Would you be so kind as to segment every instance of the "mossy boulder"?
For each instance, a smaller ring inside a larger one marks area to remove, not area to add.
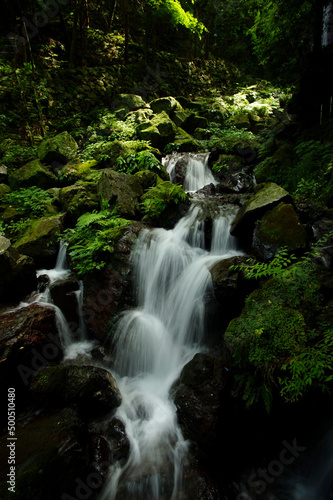
[[[111,207],[117,208],[119,216],[124,218],[135,219],[141,216],[140,199],[144,192],[140,176],[133,175],[117,172],[111,169],[104,169],[97,187],[98,192],[104,200],[108,201]]]
[[[78,147],[77,143],[69,133],[66,131],[58,135],[53,138],[48,138],[42,141],[39,147],[38,152],[38,158],[43,162],[49,165],[60,163],[61,164],[66,164],[76,156]]]
[[[295,156],[294,145],[289,143],[283,143],[272,155],[265,159],[255,166],[254,171],[255,177],[258,184],[264,182],[268,182],[276,178],[276,174],[278,171],[282,178],[288,174],[293,167]],[[271,146],[274,147],[274,144]]]
[[[168,143],[172,142],[175,136],[175,125],[169,117],[165,111],[164,111],[154,116],[149,122],[143,123],[136,127],[136,131],[140,139],[150,142],[152,146],[162,150]]]
[[[66,214],[67,219],[71,224],[77,220],[81,215],[99,208],[99,200],[96,191],[96,186],[94,183],[84,182],[61,188],[59,197],[62,209]]]
[[[67,366],[48,366],[39,371],[34,377],[31,387],[32,395],[39,399],[42,398],[51,405],[56,407],[77,405],[85,418],[88,416],[100,416],[108,413],[113,410],[121,404],[121,396],[115,380],[109,372],[102,368],[90,366],[86,366],[66,365]]]
[[[295,252],[306,249],[307,243],[307,237],[305,229],[294,209],[290,204],[281,203],[265,214],[255,228],[253,238],[253,247],[256,254],[259,258],[268,259],[273,257],[282,247],[286,247],[288,251]]]
[[[201,116],[199,116],[193,113],[191,113],[185,120],[182,125],[182,128],[187,132],[191,134],[193,134],[196,129],[198,128],[202,129],[206,129],[208,126],[208,122],[206,118]]]
[[[17,190],[21,188],[25,188],[29,187],[36,186],[42,189],[48,189],[56,186],[58,182],[57,178],[49,169],[42,165],[40,161],[37,159],[32,161],[20,168],[11,173],[9,177],[9,184],[12,190]]]
[[[178,127],[176,130],[176,135],[173,143],[168,146],[176,151],[181,152],[196,152],[200,151],[201,147],[199,142],[184,130]]]
[[[138,141],[125,141],[115,140],[108,142],[103,142],[97,147],[94,150],[91,154],[91,157],[99,162],[101,166],[105,167],[114,168],[117,166],[117,160],[119,157],[124,158],[130,154],[134,154],[138,152],[147,151],[151,151],[152,149],[148,144],[148,143],[137,140]]]
[[[21,237],[17,240],[13,246],[20,252],[33,258],[37,266],[46,267],[53,267],[58,251],[58,235],[62,232],[63,228],[64,214],[61,214],[43,218],[33,221]]]
[[[11,188],[6,184],[2,183],[1,185],[0,183],[0,198],[4,195],[9,193],[11,192]]]
[[[0,301],[4,301],[17,300],[21,299],[29,292],[36,289],[37,285],[36,274],[36,270],[33,259],[25,255],[20,254],[17,250],[12,247],[10,240],[0,235],[0,273],[1,277],[0,286]]]
[[[59,169],[56,169],[59,180],[62,186],[66,186],[71,185],[80,180],[89,180],[92,174],[96,172],[95,168],[98,166],[98,161],[94,160],[91,160],[83,162],[77,159],[75,159],[63,166],[61,165]]]
[[[171,115],[176,111],[181,111],[182,107],[179,103],[174,97],[170,96],[169,97],[165,97],[153,100],[149,104],[151,108],[155,114],[158,114],[164,111],[171,117],[173,117]]]
[[[125,115],[130,111],[134,111],[147,106],[147,105],[141,96],[133,94],[120,94],[113,98],[111,103],[111,107],[112,111],[124,110]]]
[[[254,228],[256,221],[260,219],[270,209],[282,202],[290,203],[291,199],[290,195],[286,190],[274,183],[266,183],[253,197],[252,196],[238,212],[231,226],[231,234],[241,238],[249,244],[251,243]]]

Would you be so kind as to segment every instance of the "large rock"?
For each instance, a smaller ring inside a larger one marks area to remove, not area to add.
[[[104,169],[101,177],[98,183],[97,189],[102,198],[110,203],[110,206],[117,208],[119,217],[132,218],[136,219],[141,216],[140,199],[143,194],[143,189],[141,184],[140,177],[136,176],[117,172],[111,169]]]
[[[43,140],[39,147],[38,152],[38,158],[43,162],[47,164],[52,165],[52,163],[57,163],[66,164],[76,156],[78,147],[77,143],[69,133],[66,131],[58,135],[53,138],[50,138]]]
[[[66,216],[72,225],[81,215],[87,212],[91,212],[94,210],[99,208],[99,201],[96,195],[96,188],[94,183],[82,183],[80,184],[76,184],[62,188],[59,195],[60,201],[62,208],[66,213]]]
[[[31,224],[23,235],[15,242],[14,247],[20,252],[33,258],[37,266],[53,268],[58,251],[58,233],[61,233],[63,229],[63,224],[64,214],[50,217],[42,218],[35,221]]]
[[[249,258],[245,256],[243,257],[233,257],[222,260],[212,266],[209,270],[211,274],[214,289],[214,293],[218,306],[218,313],[215,320],[216,326],[220,333],[226,328],[230,321],[241,313],[245,300],[248,295],[257,285],[255,280],[245,279],[243,272],[237,269],[231,269],[231,266],[240,266]]]
[[[290,195],[286,190],[274,183],[267,183],[249,200],[245,204],[238,212],[231,226],[231,234],[244,239],[251,239],[256,221],[260,219],[267,211],[282,202],[290,203],[291,199]]]
[[[111,106],[112,111],[123,110],[125,114],[131,111],[135,111],[142,108],[146,107],[147,105],[141,96],[132,94],[120,94],[114,97],[112,101]]]
[[[40,368],[47,365],[61,360],[63,352],[59,338],[54,307],[48,306],[42,306],[36,302],[28,306],[20,308],[8,313],[1,315],[0,330],[0,372],[2,381],[0,387],[2,393],[8,386],[8,382],[19,390],[24,390],[30,383],[35,372]]]
[[[223,405],[223,392],[227,383],[228,373],[224,366],[223,361],[219,358],[214,358],[207,354],[201,353],[195,355],[193,359],[184,367],[180,376],[173,389],[174,399],[177,409],[177,414],[180,422],[185,429],[188,436],[206,450],[211,449],[216,445],[219,431],[219,420]]]
[[[149,103],[151,108],[155,114],[157,114],[165,111],[171,118],[174,111],[182,111],[182,107],[179,103],[174,97],[170,96],[169,97],[165,97],[157,99],[154,100]]]
[[[175,125],[169,117],[165,111],[163,111],[155,116],[148,122],[140,124],[136,129],[139,138],[143,140],[150,141],[151,145],[161,150],[169,143],[172,142],[175,137],[176,129]]]
[[[139,233],[144,226],[138,222],[134,222],[132,225],[126,228],[122,237],[117,241],[114,255],[116,259],[116,265],[108,266],[104,269],[84,279],[84,294],[83,313],[90,332],[93,336],[102,342],[106,342],[111,339],[108,335],[112,320],[123,310],[134,306],[132,286],[131,268],[130,257],[133,247]]]
[[[198,128],[202,129],[206,129],[208,126],[208,122],[206,118],[205,117],[197,116],[196,114],[192,113],[185,119],[185,120],[182,125],[182,128],[187,132],[191,134]]]
[[[8,301],[21,299],[29,292],[37,288],[36,270],[33,259],[25,255],[21,255],[18,251],[11,246],[11,241],[0,235],[0,273],[1,277],[0,284],[0,301]]]
[[[78,308],[79,310],[78,299],[78,292],[80,288],[80,284],[78,280],[73,274],[57,280],[50,285],[50,295],[54,304],[59,307],[62,312],[69,323],[73,325],[79,325],[80,322],[79,317]]]
[[[288,251],[293,252],[303,250],[307,247],[307,237],[305,229],[301,223],[294,209],[290,204],[281,203],[265,214],[255,228],[253,238],[253,249],[258,257],[264,259],[269,259],[275,256],[282,247],[286,247]]]
[[[48,189],[56,186],[58,181],[56,176],[49,170],[44,166],[41,163],[38,159],[32,161],[15,171],[10,174],[9,179],[9,183],[12,190],[16,190],[20,188],[26,188],[36,186],[42,189]]]
[[[11,190],[9,186],[7,184],[1,183],[0,186],[0,197],[2,197],[2,196],[11,192]]]
[[[16,431],[16,489],[14,494],[8,490],[7,476],[9,469],[3,467],[0,473],[0,493],[2,500],[10,500],[14,497],[18,500],[30,499],[39,500],[54,500],[80,498],[86,498],[87,491],[90,499],[90,493],[97,494],[104,482],[104,473],[107,468],[108,456],[102,455],[100,450],[99,456],[95,453],[93,436],[88,433],[87,425],[74,409],[64,407],[64,409],[49,413],[43,412],[33,413],[25,420],[23,425],[18,425]],[[7,434],[0,438],[0,457],[2,464],[8,461]]]
[[[113,410],[121,404],[121,396],[115,380],[107,370],[98,367],[88,366],[65,365],[63,366],[48,366],[38,371],[35,375],[30,389],[34,397],[41,398],[50,405],[58,407],[63,405],[68,406],[76,405],[85,417],[94,416],[100,416],[108,413]]]

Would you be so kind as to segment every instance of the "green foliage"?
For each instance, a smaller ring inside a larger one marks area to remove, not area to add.
[[[28,213],[30,217],[38,217],[42,215],[46,207],[46,205],[52,203],[53,199],[51,195],[47,192],[37,187],[33,187],[29,188],[22,188],[16,191],[3,195],[0,200],[2,204],[14,205]]]
[[[130,154],[124,158],[120,157],[117,160],[117,170],[128,174],[132,174],[142,170],[150,170],[158,174],[160,174],[163,170],[163,166],[150,151],[142,151],[142,152]]]
[[[233,268],[242,269],[247,278],[271,277],[260,288],[251,294],[247,300],[241,316],[231,321],[226,332],[226,338],[232,345],[235,364],[235,379],[248,407],[262,398],[268,411],[274,387],[279,387],[280,395],[287,401],[295,401],[300,398],[312,387],[328,390],[327,384],[331,381],[332,359],[331,351],[333,339],[333,331],[331,327],[323,332],[313,330],[310,326],[322,307],[323,298],[320,292],[320,278],[317,267],[312,261],[319,248],[325,244],[330,234],[321,238],[311,251],[307,253],[297,262],[291,265],[291,260],[284,250],[269,263],[254,263],[249,259],[247,265]],[[287,373],[282,376],[281,370]]]
[[[68,254],[73,268],[79,275],[83,275],[93,271],[104,268],[115,251],[115,245],[117,241],[121,236],[124,228],[130,224],[130,221],[117,217],[114,213],[107,210],[103,210],[99,212],[95,211],[87,213],[78,218],[75,228],[67,229],[59,238],[65,240],[69,246],[69,250]]]
[[[288,252],[287,247],[283,247],[273,259],[269,262],[259,262],[254,260],[250,258],[246,260],[247,264],[245,265],[234,265],[230,266],[230,269],[241,270],[244,272],[244,276],[248,279],[259,279],[265,277],[282,276],[283,272],[282,273],[283,269],[290,265],[296,258],[294,255],[289,256]]]
[[[210,127],[211,137],[207,144],[210,149],[216,147],[222,149],[227,153],[231,153],[236,146],[243,147],[257,147],[259,144],[258,140],[254,134],[246,129],[243,128],[239,129],[234,126],[232,126],[223,129],[218,126],[214,127]]]
[[[171,204],[177,204],[182,201],[187,201],[187,195],[180,185],[173,184],[169,181],[165,181],[159,183],[154,187],[149,188],[147,192],[142,197],[142,204],[141,204],[145,214],[148,218],[153,218],[158,216]]]
[[[22,166],[37,157],[37,146],[30,146],[26,143],[22,144],[17,143],[11,139],[5,139],[0,145],[0,154],[2,154],[2,162],[7,165],[10,170],[12,170],[16,167]]]
[[[303,351],[281,367],[281,370],[286,372],[285,378],[279,378],[279,383],[281,388],[280,395],[288,402],[296,402],[302,397],[311,389],[318,389],[324,392],[330,392],[330,384],[333,379],[333,330],[332,325],[324,325],[320,334],[316,334],[316,343],[312,346],[308,346],[302,350]]]

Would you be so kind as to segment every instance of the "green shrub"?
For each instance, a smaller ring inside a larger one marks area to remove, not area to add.
[[[133,174],[139,171],[144,170],[150,170],[158,174],[164,173],[164,168],[163,166],[150,151],[141,151],[143,152],[129,154],[125,158],[119,157],[117,160],[117,171],[129,174]]]
[[[115,244],[123,233],[124,228],[130,224],[130,221],[117,217],[114,213],[104,210],[99,212],[95,211],[84,214],[78,218],[75,228],[68,229],[59,237],[65,240],[69,246],[69,255],[72,267],[79,275],[83,275],[92,271],[102,269],[110,259],[110,256],[114,254],[115,250]]]
[[[148,218],[153,218],[158,216],[171,204],[177,204],[182,201],[187,201],[187,195],[180,185],[173,184],[169,181],[163,181],[158,183],[155,187],[151,187],[142,197],[142,207],[145,214]]]
[[[13,205],[25,211],[29,214],[29,217],[38,217],[42,215],[46,207],[46,205],[52,203],[53,199],[51,195],[47,192],[37,187],[32,187],[28,188],[22,188],[18,190],[4,195],[0,198],[0,202],[3,204]]]

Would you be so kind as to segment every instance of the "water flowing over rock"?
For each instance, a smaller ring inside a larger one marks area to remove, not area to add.
[[[204,220],[199,221],[202,208],[199,202],[192,205],[187,215],[178,222],[173,230],[157,229],[142,231],[132,254],[137,307],[121,314],[112,335],[113,351],[111,355],[114,360],[111,370],[117,381],[123,400],[115,415],[124,423],[130,446],[129,459],[124,463],[115,463],[111,468],[110,480],[101,496],[101,500],[128,499],[146,500],[147,498],[165,500],[181,495],[182,470],[189,444],[184,438],[177,422],[175,406],[169,395],[170,388],[185,366],[201,348],[200,344],[205,341],[208,326],[206,322],[209,302],[214,292],[209,268],[221,259],[240,254],[237,250],[235,240],[229,233],[230,215],[226,223],[222,223],[224,216],[222,209],[213,224],[209,253],[206,249]],[[218,409],[220,402],[218,396],[215,402]],[[201,169],[205,168],[205,163],[201,161]]]
[[[209,154],[207,153],[196,153],[198,154],[190,153],[174,153],[171,155],[166,156],[163,160],[163,164],[166,168],[172,182],[182,184],[184,190],[189,191],[197,191],[209,184],[217,184],[211,171],[208,166]]]

